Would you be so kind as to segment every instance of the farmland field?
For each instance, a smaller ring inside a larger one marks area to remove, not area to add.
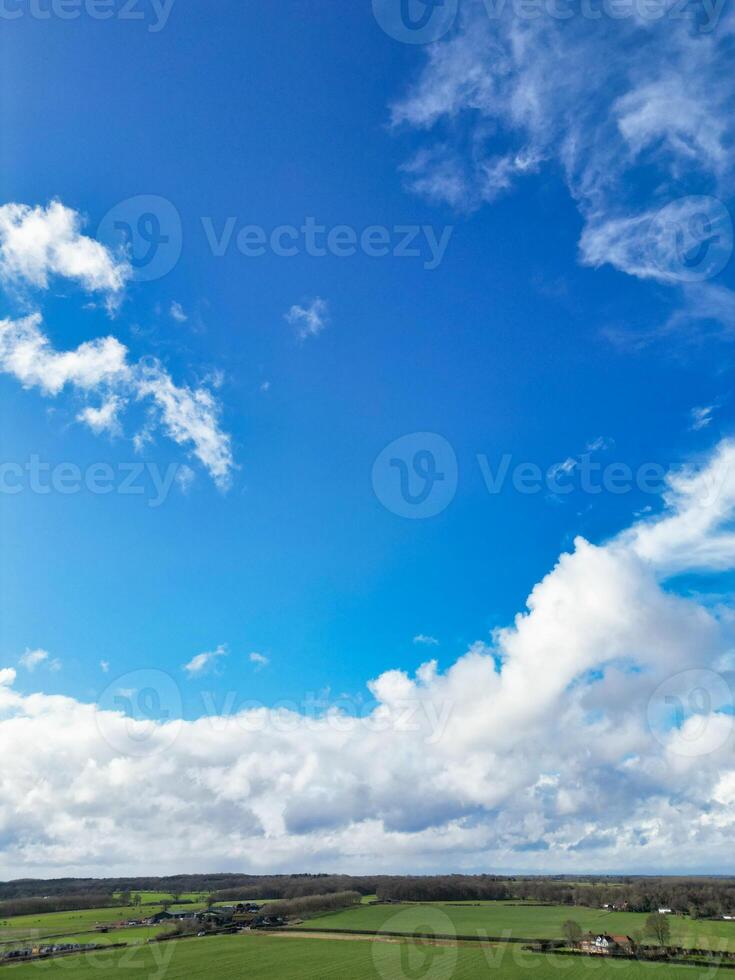
[[[161,906],[146,906],[141,909],[120,906],[111,908],[103,908],[36,914],[0,919],[0,943],[15,942],[26,939],[40,939],[53,936],[70,936],[94,932],[96,924],[106,924],[149,916],[160,910]],[[100,942],[106,938],[104,933],[100,937]],[[191,910],[194,906],[180,906]],[[170,906],[174,911],[179,906]]]
[[[501,902],[484,902],[476,905],[465,903],[438,903],[391,905],[365,905],[308,919],[299,928],[305,930],[335,929],[352,930],[423,931],[473,936],[536,938],[562,938],[562,923],[568,919],[575,919],[584,930],[633,935],[643,931],[646,917],[645,913],[611,912],[594,908],[559,906],[547,906]],[[735,922],[707,920],[693,920],[687,917],[670,916],[671,944],[694,948],[735,950]]]
[[[529,975],[537,980],[561,977],[571,980],[585,980],[594,964],[594,977],[624,980],[697,980],[706,974],[702,968],[620,962],[609,964],[600,961],[557,956],[552,959],[526,953],[516,946],[477,948],[469,945],[419,947],[409,942],[304,938],[276,936],[240,936],[187,940],[92,954],[43,963],[44,976],[85,980],[104,980],[120,972],[131,980],[208,980],[214,975],[220,980],[404,980],[408,977],[424,977],[433,980],[476,980],[497,975],[504,980],[518,980]],[[38,965],[5,966],[8,980],[31,980],[39,974]],[[722,971],[725,978],[732,976],[732,971]],[[706,976],[712,978],[715,971],[707,971]]]

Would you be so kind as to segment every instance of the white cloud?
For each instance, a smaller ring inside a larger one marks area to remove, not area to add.
[[[389,669],[368,685],[374,701],[370,712],[327,709],[318,717],[281,706],[272,710],[227,703],[195,721],[137,722],[70,698],[22,695],[8,687],[9,674],[0,690],[0,753],[3,759],[0,858],[13,874],[131,871],[142,853],[152,855],[150,873],[173,871],[190,857],[190,826],[210,826],[197,854],[202,866],[317,870],[327,864],[354,871],[422,871],[492,867],[520,870],[578,871],[582,851],[586,870],[632,869],[716,872],[727,866],[732,854],[735,720],[731,714],[735,621],[729,609],[671,589],[671,573],[735,568],[735,442],[724,441],[706,461],[671,473],[662,513],[634,523],[607,542],[594,544],[581,538],[531,590],[524,610],[487,642],[476,642],[442,674],[432,660],[413,675]],[[221,647],[190,662],[196,675],[225,653]],[[710,697],[692,700],[691,670]],[[706,735],[703,754],[690,755],[702,729]],[[163,827],[156,816],[163,809],[173,817]],[[671,703],[682,705],[682,717],[671,717]]]
[[[307,306],[293,305],[285,315],[286,320],[291,324],[296,326],[299,339],[304,340],[310,337],[316,337],[326,328],[328,321],[328,302],[316,296]]]
[[[266,656],[259,652],[253,652],[249,654],[249,659],[251,663],[255,664],[257,668],[261,668],[267,666],[270,662],[270,658]]]
[[[225,645],[220,645],[215,650],[208,652],[204,652],[196,655],[182,668],[187,672],[190,677],[200,676],[213,668],[218,660],[228,654]]]
[[[12,668],[0,668],[0,687],[5,686],[12,686],[16,678],[16,671]]]
[[[192,445],[194,454],[210,473],[218,486],[224,489],[229,486],[234,465],[230,436],[223,432],[219,424],[220,406],[213,394],[205,387],[192,388],[176,385],[166,370],[156,362],[141,365],[136,380],[136,393],[139,398],[150,397],[158,407],[162,426],[168,436],[180,445]]]
[[[180,303],[176,301],[172,301],[170,308],[170,315],[177,323],[187,323],[188,317]]]
[[[588,452],[592,452],[605,451],[611,448],[614,444],[614,440],[602,436],[598,436],[586,444],[585,451]]]
[[[535,19],[516,16],[514,4],[491,4],[468,0],[460,5],[459,27],[440,42],[425,47],[425,63],[413,85],[391,108],[393,125],[416,130],[422,144],[403,168],[410,190],[461,209],[473,210],[513,189],[524,177],[546,167],[562,174],[584,221],[579,250],[582,262],[596,267],[607,264],[635,277],[676,285],[698,274],[682,266],[681,243],[671,231],[672,225],[699,239],[690,226],[702,205],[682,194],[728,196],[732,188],[735,123],[730,108],[735,92],[735,77],[729,69],[729,47],[735,16],[728,8],[716,30],[694,28],[689,17],[673,17],[664,9],[662,18],[558,17],[543,13]],[[733,238],[724,208],[721,227],[712,227],[713,234]],[[660,223],[656,218],[663,206],[668,209]],[[703,295],[690,290],[688,302]]]
[[[87,291],[103,292],[112,297],[121,292],[132,271],[125,257],[115,257],[103,244],[81,234],[82,220],[78,213],[55,200],[46,207],[11,203],[0,207],[0,277],[7,283],[18,285],[22,283],[38,288],[47,289],[51,276],[60,276],[78,281]]]
[[[38,312],[19,320],[0,320],[0,370],[14,375],[25,388],[39,387],[44,395],[57,396],[66,385],[88,392],[127,382],[130,378],[130,368],[127,362],[127,349],[115,338],[110,336],[83,343],[73,350],[61,352],[55,351],[42,329],[42,319]]]
[[[714,406],[701,406],[692,408],[690,412],[690,429],[693,431],[699,431],[709,426],[712,421],[713,417]]]
[[[153,404],[155,420],[171,439],[192,452],[223,490],[229,486],[234,465],[230,437],[220,426],[221,407],[206,383],[196,387],[178,386],[160,363],[154,360],[131,362],[128,349],[114,336],[92,339],[66,351],[56,351],[44,329],[41,314],[36,311],[21,319],[0,319],[0,371],[15,376],[25,388],[37,388],[46,396],[56,397],[67,388],[85,401],[76,418],[97,434],[119,435],[122,431],[121,414],[135,400],[150,399]],[[77,280],[86,291],[107,293],[108,305],[116,303],[131,272],[129,265],[98,242],[81,234],[82,219],[78,213],[54,200],[47,208],[12,203],[0,207],[0,277],[6,286],[48,288],[51,275]],[[180,304],[174,301],[169,312],[178,321],[187,318]],[[136,449],[142,448],[146,436],[139,432],[134,438]],[[214,375],[211,384],[216,388],[220,380]],[[145,431],[150,438],[152,424]]]
[[[418,634],[413,637],[413,643],[418,645],[439,646],[439,641],[435,637],[423,634]]]
[[[35,313],[21,320],[0,320],[0,371],[15,376],[25,388],[37,387],[46,396],[58,396],[66,386],[86,399],[95,395],[102,400],[100,406],[84,405],[76,417],[98,434],[105,431],[116,434],[121,430],[120,415],[132,401],[148,400],[152,403],[155,419],[173,441],[190,450],[207,470],[220,488],[225,489],[229,486],[234,465],[230,436],[221,429],[220,422],[221,407],[208,387],[177,386],[168,372],[157,360],[147,360],[136,363],[130,361],[128,349],[114,337],[110,336],[83,343],[71,351],[57,352],[44,332],[40,314]],[[142,448],[143,438],[139,432],[135,448]]]
[[[49,653],[42,649],[31,650],[27,649],[24,654],[20,657],[19,662],[21,666],[30,671],[34,671],[36,667],[49,660]]]
[[[105,660],[100,660],[99,665],[103,673],[108,673],[110,669],[110,663]]]
[[[109,395],[99,407],[87,406],[81,410],[77,416],[77,420],[86,424],[96,434],[107,432],[112,435],[120,434],[121,430],[119,415],[125,404],[124,400],[116,395]]]

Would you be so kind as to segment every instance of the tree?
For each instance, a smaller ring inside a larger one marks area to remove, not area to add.
[[[582,929],[580,925],[576,920],[568,919],[562,924],[562,932],[564,937],[571,946],[575,946],[578,945],[582,937]]]
[[[132,903],[134,907],[139,908],[142,904],[142,897],[139,892],[132,896]]]
[[[216,895],[212,894],[207,896],[206,905],[207,909],[211,909],[215,905],[216,899]]]
[[[657,913],[652,913],[647,917],[645,925],[645,932],[649,935],[653,936],[660,946],[664,946],[668,945],[671,931],[668,919],[665,914]]]

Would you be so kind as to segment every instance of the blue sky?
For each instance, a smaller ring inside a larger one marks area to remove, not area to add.
[[[677,22],[662,53],[651,55],[660,26],[622,21],[506,22],[495,32],[480,4],[464,3],[453,26],[433,45],[403,44],[382,29],[369,4],[268,3],[174,3],[165,22],[142,0],[143,20],[39,17],[8,0],[2,9],[23,11],[3,26],[1,202],[46,210],[55,201],[76,215],[72,240],[98,241],[94,272],[74,272],[46,254],[46,277],[13,258],[6,229],[1,319],[40,313],[47,344],[61,352],[110,336],[126,348],[135,381],[51,386],[41,368],[20,367],[7,346],[0,378],[2,460],[113,467],[116,492],[36,493],[29,488],[0,495],[0,662],[14,674],[13,697],[62,695],[76,707],[106,699],[138,669],[164,671],[173,678],[188,722],[208,714],[204,697],[263,703],[350,696],[349,712],[377,699],[367,682],[435,660],[447,672],[477,643],[498,663],[512,654],[496,647],[493,631],[511,624],[530,593],[580,536],[596,545],[680,505],[662,500],[663,471],[707,463],[732,434],[731,123],[721,74],[732,25],[724,18],[707,34]],[[419,255],[309,255],[297,230],[295,255],[244,256],[235,243],[241,228],[301,227],[308,220],[359,238],[366,227],[384,228],[391,251],[410,227]],[[441,470],[456,457],[458,478],[440,512],[425,518],[396,514],[398,464],[373,470],[384,449],[405,436],[409,472],[428,444]],[[475,868],[491,834],[503,838],[502,797],[480,799],[464,787],[437,817],[428,802],[422,831],[455,839],[456,863]],[[668,596],[706,595],[691,614],[696,621],[730,596],[729,564],[671,565],[667,557],[655,575]],[[350,853],[293,818],[271,864],[359,868],[371,849]],[[660,468],[656,492],[586,492],[579,479],[585,453],[593,464]],[[150,211],[170,240],[156,252],[166,274],[131,269],[139,239],[125,255],[111,222],[136,222]],[[509,475],[500,493],[488,493],[482,465],[496,470],[502,458],[563,474],[572,492],[518,492]],[[7,868],[95,868],[97,855],[52,847],[23,850],[27,826],[9,832]],[[406,869],[438,867],[432,847],[384,810],[354,814],[348,819],[407,837],[390,858]],[[689,667],[726,674],[724,639],[707,652],[657,664],[656,683]],[[168,385],[208,400],[209,409],[176,430],[161,399]],[[541,817],[521,843],[498,845],[504,868],[522,867],[544,830]],[[634,830],[600,859],[606,867],[636,866]],[[500,52],[523,29],[529,52],[500,72]],[[561,867],[582,832],[554,842],[549,867]],[[142,494],[117,493],[129,467],[141,469]],[[152,471],[173,479],[160,505],[149,478]],[[119,418],[79,418],[122,398]],[[686,255],[671,253],[671,227],[684,229]],[[698,867],[719,859],[715,842],[692,858]],[[222,256],[211,248],[230,220],[233,232]],[[667,867],[666,852],[642,857],[645,867]],[[191,438],[202,425],[216,460]],[[544,663],[551,673],[565,655],[554,645]],[[24,216],[8,212],[6,228],[17,231]],[[236,866],[257,860],[244,844]],[[707,70],[719,81],[716,94],[706,92]],[[439,779],[432,798],[454,793]],[[330,814],[343,806],[325,789]],[[546,32],[558,34],[554,58]],[[215,847],[209,862],[228,863]],[[119,867],[136,864],[121,851]]]

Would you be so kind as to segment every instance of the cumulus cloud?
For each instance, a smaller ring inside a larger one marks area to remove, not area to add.
[[[259,652],[252,652],[249,656],[250,662],[257,666],[255,668],[261,668],[267,666],[270,662],[269,657]]]
[[[432,636],[424,634],[418,634],[413,637],[413,643],[419,645],[435,646],[439,645],[439,640]]]
[[[199,676],[207,672],[213,668],[219,659],[227,655],[227,651],[225,645],[220,645],[214,650],[209,652],[205,652],[195,655],[183,668],[186,673],[191,677]]]
[[[131,360],[127,347],[112,335],[88,340],[69,350],[57,350],[50,340],[39,311],[20,318],[0,320],[0,372],[12,375],[26,388],[37,388],[44,396],[57,397],[65,390],[72,391],[84,401],[75,418],[97,434],[122,435],[122,414],[134,401],[149,400],[152,410],[145,432],[135,434],[136,449],[152,438],[152,429],[158,424],[171,439],[191,452],[209,472],[219,488],[228,488],[234,466],[230,436],[220,427],[221,406],[206,383],[193,386],[176,384],[166,368],[155,359]],[[126,260],[113,255],[105,246],[81,233],[82,219],[78,213],[55,200],[48,207],[8,204],[0,207],[0,281],[9,289],[47,289],[53,276],[76,280],[87,292],[105,292],[109,305],[118,301],[131,271]],[[173,318],[182,322],[187,318],[180,304],[173,302],[170,311]],[[210,386],[218,387],[214,377]]]
[[[606,542],[593,543],[580,537],[535,586],[514,621],[472,645],[443,673],[432,660],[414,673],[389,669],[368,684],[372,701],[351,712],[334,705],[315,715],[295,705],[266,709],[226,700],[197,720],[138,721],[70,698],[22,695],[11,687],[9,673],[0,687],[0,749],[4,762],[0,816],[3,864],[16,873],[129,870],[147,853],[151,870],[174,871],[190,856],[189,829],[194,823],[210,827],[198,850],[201,866],[247,866],[253,869],[431,870],[493,868],[573,871],[583,851],[586,869],[671,869],[672,853],[678,870],[718,871],[730,861],[735,821],[733,618],[729,610],[698,595],[682,595],[671,586],[672,574],[735,568],[735,441],[725,441],[705,460],[671,473],[660,514],[637,521]],[[191,673],[201,673],[226,651],[221,647],[190,661]],[[174,818],[163,826],[156,817],[163,809]]]
[[[115,255],[99,242],[81,233],[82,219],[77,212],[54,200],[46,207],[12,203],[0,207],[0,278],[14,285],[21,283],[44,289],[49,287],[51,278],[59,276],[75,280],[86,290],[105,293],[112,297],[121,292],[133,272],[125,257]]]
[[[516,4],[470,0],[460,5],[459,28],[426,49],[425,62],[417,78],[391,108],[392,123],[417,133],[421,144],[403,168],[408,188],[432,200],[470,211],[511,191],[527,176],[547,167],[561,173],[584,221],[579,250],[582,263],[597,267],[606,264],[635,277],[673,285],[697,277],[691,267],[698,244],[708,236],[726,253],[733,239],[729,215],[711,201],[709,219],[696,195],[727,196],[732,191],[734,122],[730,108],[735,92],[735,79],[728,67],[735,16],[728,10],[720,21],[693,25],[690,16],[677,18],[663,5],[660,17],[589,17],[570,11],[569,18],[541,11],[536,18],[518,16]],[[704,273],[702,279],[720,271],[713,254]],[[689,293],[689,302],[708,298],[705,292]],[[711,10],[713,20],[722,12]]]
[[[286,321],[296,327],[298,337],[302,340],[319,335],[326,327],[328,323],[328,304],[326,300],[316,296],[307,306],[293,305],[285,315]]]
[[[221,407],[212,392],[202,385],[195,387],[177,385],[163,365],[151,358],[136,362],[130,360],[128,348],[112,336],[86,341],[70,351],[57,351],[44,331],[41,314],[35,313],[19,320],[0,320],[0,371],[15,376],[25,388],[37,388],[46,396],[56,397],[67,387],[85,400],[96,396],[100,404],[84,404],[76,418],[90,427],[93,432],[117,434],[121,431],[120,415],[131,403],[142,400],[150,401],[155,421],[173,441],[192,452],[222,489],[229,486],[234,465],[230,436],[222,430],[220,423]]]

